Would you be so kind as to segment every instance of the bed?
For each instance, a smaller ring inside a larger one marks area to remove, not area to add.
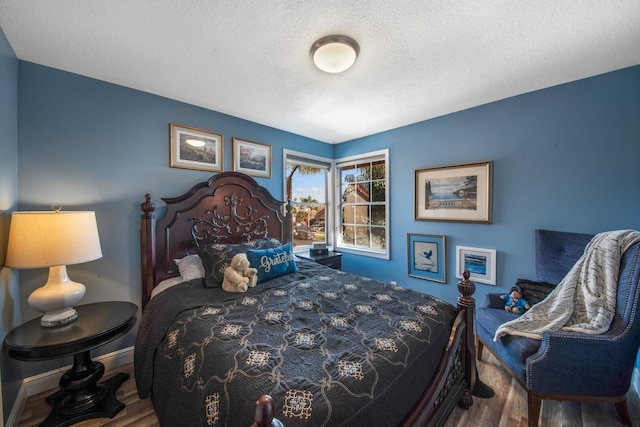
[[[279,421],[287,426],[310,425],[442,425],[457,403],[466,408],[472,405],[471,391],[476,379],[475,361],[473,284],[466,279],[457,285],[460,293],[456,307],[435,297],[296,258],[291,254],[291,206],[275,199],[250,176],[234,172],[223,172],[195,185],[179,197],[163,198],[167,210],[157,219],[152,198],[148,193],[141,207],[142,318],[136,340],[134,366],[139,397],[150,398],[162,426],[184,425],[227,426],[270,425]],[[224,264],[219,260],[244,251],[254,260],[274,259],[284,261],[259,265],[259,284],[241,293],[228,293],[215,284]]]

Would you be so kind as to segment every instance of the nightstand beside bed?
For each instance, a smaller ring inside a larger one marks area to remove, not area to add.
[[[311,255],[309,251],[294,254],[298,257],[305,260],[315,262],[332,268],[337,270],[341,270],[341,258],[342,254],[339,252],[330,251],[325,255]]]
[[[138,307],[131,302],[100,302],[76,306],[78,320],[63,326],[52,328],[43,328],[38,317],[15,328],[5,337],[4,344],[12,358],[24,361],[33,361],[54,359],[67,356],[74,356],[73,367],[62,376],[59,383],[60,390],[46,398],[46,402],[54,407],[41,426],[67,426],[85,420],[95,418],[112,418],[126,406],[115,398],[115,394],[120,385],[129,378],[128,374],[120,373],[99,384],[98,382],[104,373],[104,365],[91,359],[90,350],[119,338],[132,329],[136,322]]]

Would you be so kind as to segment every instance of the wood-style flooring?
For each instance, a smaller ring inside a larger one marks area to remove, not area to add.
[[[478,364],[480,378],[495,389],[496,395],[489,399],[474,398],[474,405],[467,411],[457,407],[446,422],[445,427],[460,427],[473,426],[494,427],[528,426],[527,416],[526,395],[518,384],[510,378],[489,352],[485,352],[484,358]],[[543,401],[539,426],[548,427],[611,427],[622,426],[613,404]],[[139,400],[136,390],[132,364],[128,364],[114,371],[105,373],[104,379],[118,372],[130,373],[130,378],[121,386],[116,395],[118,399],[126,405],[125,409],[112,419],[93,419],[76,424],[76,426],[86,427],[107,426],[111,427],[144,426],[160,426],[149,399]],[[25,405],[19,424],[20,427],[36,426],[49,414],[50,406],[43,401],[52,391],[30,396]],[[630,414],[634,423],[640,425],[640,401],[634,391],[630,390],[627,396]]]

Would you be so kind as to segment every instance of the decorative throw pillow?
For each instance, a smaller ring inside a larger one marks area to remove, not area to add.
[[[259,249],[275,247],[279,247],[280,243],[277,239],[269,238],[266,238],[237,244],[211,244],[197,247],[197,252],[202,262],[205,272],[205,286],[210,287],[221,287],[224,276],[224,270],[230,265],[232,257],[239,253],[244,253],[252,249]]]
[[[266,237],[261,239],[255,240],[256,245],[256,249],[260,249],[275,248],[282,246],[282,244],[278,239]]]
[[[174,261],[178,267],[180,274],[185,281],[187,281],[204,277],[205,271],[203,264],[199,256],[195,254],[191,255],[188,255],[181,259],[175,259]]]
[[[280,276],[298,271],[292,252],[292,247],[290,242],[279,247],[259,250],[248,250],[246,253],[250,262],[250,266],[257,269],[258,283],[264,282]]]
[[[543,300],[547,297],[549,293],[555,289],[556,285],[550,283],[544,282],[533,281],[525,279],[517,279],[516,286],[519,286],[522,290],[522,294],[524,299],[532,305],[536,304]]]

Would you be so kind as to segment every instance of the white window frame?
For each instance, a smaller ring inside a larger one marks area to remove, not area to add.
[[[332,243],[334,240],[335,219],[334,221],[334,196],[332,190],[334,186],[333,182],[334,178],[335,160],[289,149],[283,149],[283,194],[285,198],[287,194],[287,163],[293,161],[297,163],[314,167],[329,168],[326,174],[325,193],[326,204],[325,213],[325,228],[326,242],[328,247],[332,247]],[[293,252],[302,252],[309,249],[311,245],[307,245],[294,248]]]
[[[389,205],[390,187],[389,176],[390,178],[389,149],[384,149],[346,157],[335,160],[334,171],[334,199],[336,202],[334,209],[335,226],[334,230],[335,244],[336,249],[342,252],[354,253],[375,258],[386,259],[390,259],[390,210]],[[342,203],[341,190],[341,167],[346,166],[355,165],[359,163],[373,161],[376,160],[385,160],[385,218],[386,222],[385,231],[385,246],[384,250],[343,245],[341,241],[341,207]]]

